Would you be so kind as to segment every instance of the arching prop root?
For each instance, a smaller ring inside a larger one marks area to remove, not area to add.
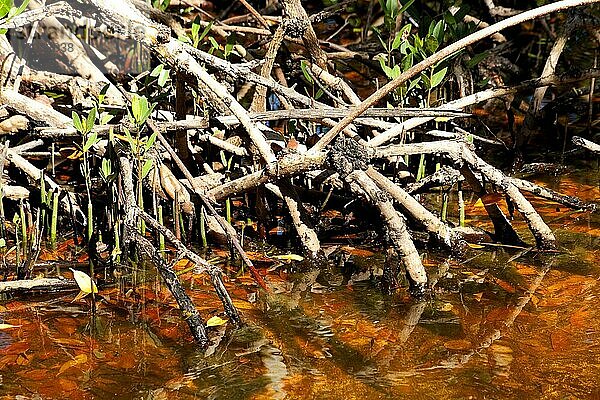
[[[525,220],[536,241],[537,246],[541,249],[554,249],[556,245],[556,240],[553,233],[531,204],[522,194],[512,180],[496,168],[488,164],[476,155],[472,147],[465,142],[453,141],[440,141],[436,142],[430,142],[401,145],[392,145],[376,150],[379,157],[401,156],[413,154],[442,154],[451,160],[460,167],[466,166],[473,171],[481,174],[488,181],[494,184],[497,188],[508,196]]]
[[[150,241],[140,233],[136,221],[140,218],[162,234],[175,246],[180,254],[196,264],[198,268],[205,271],[210,277],[217,294],[223,303],[225,311],[235,324],[240,324],[241,320],[239,314],[223,284],[221,272],[219,268],[207,262],[183,245],[170,230],[161,225],[153,218],[137,207],[135,200],[131,166],[129,160],[125,157],[120,157],[120,170],[122,175],[124,194],[123,204],[125,213],[124,226],[124,245],[134,244],[151,259],[177,303],[187,324],[195,340],[199,345],[204,346],[208,344],[209,340],[204,326],[204,322],[195,307],[191,299],[185,291],[175,272],[166,262]]]
[[[373,153],[352,139],[339,137],[330,153],[329,163],[349,185],[352,192],[367,199],[380,211],[383,221],[387,229],[387,234],[391,243],[397,251],[406,269],[412,292],[417,295],[425,290],[427,282],[427,276],[419,255],[408,231],[404,218],[394,207],[386,191],[380,189],[377,185],[365,171],[369,169],[369,156]],[[389,279],[388,286],[394,286],[393,281],[395,277],[394,269],[392,265],[392,272],[386,271],[386,275]]]

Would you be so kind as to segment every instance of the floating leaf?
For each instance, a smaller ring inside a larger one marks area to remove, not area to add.
[[[227,321],[217,316],[213,316],[206,322],[206,326],[208,327],[212,327],[224,325]]]
[[[20,325],[15,325],[3,323],[0,323],[0,330],[8,329],[13,328],[17,328],[22,326]]]
[[[98,290],[95,284],[92,280],[86,273],[70,268],[73,274],[75,280],[81,291],[87,294],[92,293],[98,293]]]
[[[303,261],[304,259],[303,257],[295,254],[288,254],[284,255],[276,255],[271,257],[273,258],[286,261]]]
[[[86,354],[82,354],[75,356],[73,359],[66,362],[62,365],[58,372],[57,376],[59,375],[68,369],[77,365],[81,364],[86,363],[88,359]]]
[[[477,249],[481,249],[485,247],[485,246],[477,244],[471,243],[467,243],[470,248]]]

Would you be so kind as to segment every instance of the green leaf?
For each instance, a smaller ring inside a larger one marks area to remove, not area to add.
[[[437,40],[439,44],[443,41],[444,31],[444,22],[445,21],[441,20],[440,21],[439,20],[433,29],[432,34]]]
[[[392,51],[398,49],[400,46],[402,42],[402,36],[401,32],[398,32],[395,37],[393,43],[392,41],[391,49]]]
[[[87,152],[90,148],[98,142],[97,133],[98,132],[92,131],[89,135],[83,147],[83,152]]]
[[[123,128],[124,131],[126,135],[128,143],[129,143],[132,153],[136,153],[136,149],[137,147],[135,139],[132,137],[131,133],[128,128]]]
[[[156,140],[157,136],[157,132],[153,132],[150,136],[146,142],[144,146],[146,151],[150,149],[154,144]]]
[[[437,86],[442,82],[446,75],[448,68],[449,67],[444,67],[444,68],[437,72],[433,74],[432,78],[431,79],[431,88],[433,88]]]
[[[212,48],[216,50],[218,50],[220,47],[218,43],[214,38],[215,37],[210,36],[208,39],[211,44]]]
[[[416,88],[420,89],[421,87],[419,85],[419,78],[415,79],[413,79],[409,81],[408,87],[407,91],[409,92],[415,88]]]
[[[3,18],[8,15],[10,11],[13,6],[13,1],[11,0],[0,0],[0,18]]]
[[[314,81],[310,73],[309,73],[307,64],[305,60],[302,60],[300,65],[301,67],[301,69],[305,78],[310,84],[314,84]]]
[[[483,60],[488,57],[489,53],[490,52],[485,51],[474,55],[470,60],[468,60],[466,64],[469,69],[474,67]]]
[[[413,4],[415,0],[409,0],[403,5],[399,11],[399,15],[400,14],[404,12]]]
[[[154,77],[158,77],[159,75],[163,70],[164,66],[163,64],[160,64],[154,68],[150,74],[150,76]]]
[[[95,124],[96,114],[97,113],[96,108],[92,108],[90,111],[86,120],[86,132],[88,132],[92,130]]]
[[[78,132],[83,133],[84,131],[81,120],[78,114],[74,111],[72,111],[72,115],[73,125]]]
[[[101,125],[105,125],[109,123],[112,119],[113,117],[114,116],[106,112],[105,112],[101,114],[100,119],[100,123]]]
[[[234,43],[227,43],[225,46],[224,55],[226,59],[231,53],[233,49],[234,45]]]
[[[454,15],[453,15],[449,12],[448,12],[444,14],[444,19],[447,23],[451,25],[455,25],[457,24],[457,20]]]
[[[470,6],[467,4],[465,4],[463,3],[458,10],[453,16],[456,20],[460,21],[463,20],[470,10]]]
[[[416,50],[420,49],[423,45],[423,41],[417,34],[413,34],[413,40],[414,46]]]
[[[383,48],[387,53],[388,49],[386,41],[383,38],[381,32],[378,28],[374,27],[372,29],[375,33]]]
[[[98,105],[102,104],[104,102],[106,94],[110,86],[110,84],[106,84],[101,90],[98,97]]]
[[[136,125],[141,126],[151,114],[153,110],[154,106],[150,107],[147,98],[144,96],[140,96],[135,93],[132,97],[131,104],[132,104],[131,109],[132,115],[135,121]]]
[[[403,58],[401,64],[403,72],[404,71],[406,71],[412,67],[414,63],[414,58],[412,53],[410,53]]]
[[[400,67],[400,65],[396,65],[391,69],[390,79],[395,79],[399,76],[401,72]]]
[[[394,79],[392,78],[393,74],[393,69],[388,66],[384,64],[382,64],[382,67],[383,71],[385,74],[389,79]]]
[[[389,13],[389,17],[394,20],[398,14],[399,15],[398,10],[399,12],[399,0],[387,0],[387,7],[386,7]]]
[[[104,158],[103,160],[102,158],[102,166],[101,168],[102,174],[105,179],[109,177],[112,173],[112,163],[110,159],[108,159]]]
[[[18,15],[22,13],[28,5],[29,4],[29,0],[24,0],[21,4],[16,11],[15,15]]]
[[[427,35],[425,39],[425,49],[431,53],[432,55],[438,49],[439,45],[439,43],[436,37],[432,35]]]
[[[431,81],[429,77],[424,73],[421,73],[420,76],[422,80],[425,85],[425,87],[431,89]]]
[[[210,31],[213,25],[213,21],[211,21],[205,28],[201,35],[198,38],[199,41],[202,41]]]
[[[193,42],[193,46],[197,48],[199,41],[200,43],[201,39],[199,36],[199,33],[201,25],[200,24],[200,20],[199,16],[196,16],[196,17],[192,23],[191,33],[191,37]]]
[[[153,166],[153,160],[149,158],[150,159],[146,159],[142,168],[142,179],[146,177],[150,171]]]
[[[180,42],[188,44],[193,45],[193,42],[191,38],[186,35],[180,36],[182,35],[178,35],[177,40],[181,41]],[[196,47],[197,47],[197,45],[193,46]]]
[[[159,76],[157,82],[160,87],[164,87],[164,86],[169,78],[169,70],[165,70],[167,69],[161,71]]]

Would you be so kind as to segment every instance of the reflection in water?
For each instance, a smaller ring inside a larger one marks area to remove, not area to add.
[[[269,275],[279,289],[270,294],[259,293],[257,303],[246,302],[248,293],[256,293],[256,287],[228,282],[235,301],[241,303],[246,326],[237,330],[228,325],[208,329],[219,344],[201,352],[195,350],[177,310],[165,300],[169,295],[148,288],[143,304],[118,292],[103,291],[104,300],[98,303],[98,317],[90,324],[88,303],[62,298],[33,302],[16,300],[0,303],[0,318],[21,328],[0,331],[0,399],[22,395],[52,399],[114,398],[175,399],[277,399],[482,398],[600,398],[600,377],[597,372],[600,355],[600,283],[599,219],[597,215],[582,214],[561,218],[552,226],[564,250],[542,268],[536,268],[547,255],[498,248],[493,251],[477,250],[478,257],[460,263],[429,256],[428,270],[436,287],[431,297],[417,302],[402,291],[394,296],[382,296],[370,272],[381,267],[379,256],[355,261],[356,269],[308,270],[289,276]],[[223,308],[208,287],[199,283],[189,290],[204,317],[215,315]],[[556,205],[535,204],[550,213]],[[516,221],[517,230],[527,230]]]
[[[261,349],[260,353],[263,364],[267,371],[264,375],[269,379],[268,389],[274,393],[270,398],[277,399],[283,399],[288,395],[284,389],[284,380],[288,375],[287,368],[280,350],[271,345],[264,345]]]
[[[481,350],[488,348],[496,341],[502,337],[504,331],[511,327],[517,317],[522,311],[525,306],[530,302],[532,297],[538,289],[544,278],[552,266],[553,261],[550,261],[546,266],[539,270],[538,274],[529,287],[524,296],[520,297],[516,304],[511,309],[506,319],[502,323],[502,328],[495,329],[489,334],[485,336],[477,346],[463,355],[450,357],[449,359],[443,361],[437,366],[421,368],[418,370],[428,370],[440,368],[448,368],[452,369],[468,362],[472,356],[480,354]]]

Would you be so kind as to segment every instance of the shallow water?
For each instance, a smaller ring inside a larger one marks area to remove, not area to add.
[[[261,294],[247,275],[226,282],[247,325],[236,330],[226,325],[210,329],[217,344],[204,353],[196,350],[168,294],[153,281],[126,295],[117,289],[103,290],[96,317],[90,317],[90,301],[71,302],[74,293],[0,302],[0,319],[22,327],[0,330],[0,399],[22,395],[30,398],[261,399],[339,398],[344,399],[415,398],[419,399],[600,398],[600,217],[584,212],[575,212],[555,204],[532,199],[558,236],[560,253],[548,253],[489,246],[472,251],[465,261],[445,259],[434,253],[424,253],[429,273],[437,282],[432,296],[416,302],[403,290],[393,296],[383,296],[371,276],[381,269],[382,256],[352,256],[343,268],[290,273],[286,264],[270,272],[268,278],[275,288],[270,295]],[[578,195],[587,200],[599,200],[598,174],[567,174],[563,177],[543,180],[550,187],[571,194],[579,186]],[[182,275],[203,316],[222,315],[220,303],[203,277],[189,273]],[[486,227],[481,208],[470,202],[467,211],[471,223]],[[518,229],[530,243],[524,223],[517,222]]]

